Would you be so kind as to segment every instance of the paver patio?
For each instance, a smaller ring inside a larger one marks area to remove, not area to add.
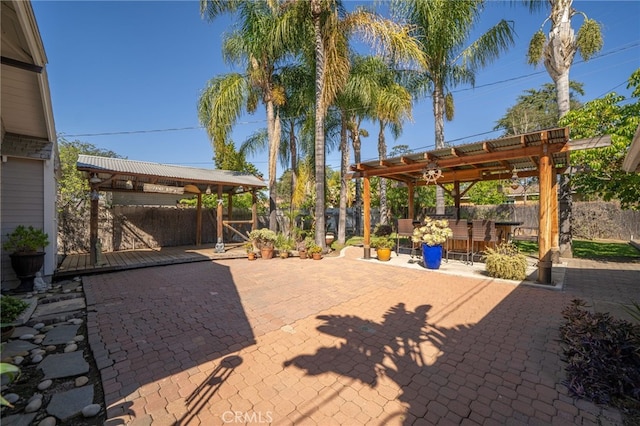
[[[362,249],[350,248],[343,257],[314,261],[295,258],[249,261],[236,259],[157,267],[84,277],[90,342],[101,373],[110,424],[197,425],[238,424],[417,424],[596,424],[598,420],[621,425],[620,413],[571,398],[561,383],[564,378],[558,336],[562,308],[574,297],[613,304],[640,297],[637,279],[640,274],[640,264],[606,264],[615,272],[617,296],[611,291],[601,294],[599,285],[580,285],[583,280],[599,275],[590,263],[576,262],[589,273],[568,267],[565,291],[516,285],[486,278],[469,278],[424,270],[390,267],[379,262],[362,262]]]

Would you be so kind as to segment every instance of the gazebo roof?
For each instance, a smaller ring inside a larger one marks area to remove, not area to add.
[[[77,163],[77,169],[87,173],[87,178],[94,174],[101,181],[95,185],[98,191],[127,191],[132,190],[143,191],[151,185],[156,191],[149,192],[163,192],[161,187],[172,188],[182,188],[184,192],[195,193],[204,193],[208,186],[222,186],[222,193],[238,192],[238,188],[242,187],[242,191],[254,188],[267,187],[263,180],[251,174],[233,171],[186,167],[108,157],[85,155],[79,155]]]
[[[547,150],[552,156],[553,166],[557,173],[563,173],[569,166],[569,151],[576,149],[582,149],[609,145],[610,136],[576,141],[569,141],[569,128],[555,128],[540,131],[433,150],[421,153],[403,155],[398,157],[370,161],[351,165],[352,178],[367,176],[379,176],[407,183],[426,184],[423,180],[423,172],[430,167],[436,167],[442,171],[442,176],[437,180],[438,184],[456,182],[505,179],[509,179],[515,169],[519,177],[537,176],[540,156]]]

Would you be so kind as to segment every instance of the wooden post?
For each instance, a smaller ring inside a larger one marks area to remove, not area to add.
[[[551,195],[550,193],[552,210],[551,219],[551,261],[554,263],[560,263],[559,235],[559,214],[558,185],[558,177],[553,169],[553,165],[552,163],[551,180]]]
[[[411,183],[408,183],[408,217],[406,218],[415,219],[414,213],[415,193],[415,185],[413,182],[409,182]]]
[[[460,190],[460,182],[456,180],[455,182],[454,180],[454,203],[456,214],[456,219],[459,220],[460,218],[460,201],[461,197]]]
[[[256,188],[253,188],[251,192],[252,194],[252,230],[258,229],[257,228],[257,222],[258,224],[257,216],[257,197]]]
[[[98,189],[92,188],[90,195],[90,265],[96,265],[98,257],[97,253],[98,237],[98,229],[99,207],[99,198],[97,190]]]
[[[363,246],[364,244],[364,259],[370,259],[370,228],[371,214],[370,203],[371,199],[370,192],[370,179],[367,175],[363,179],[363,193],[364,215]]]
[[[198,192],[197,197],[197,206],[196,229],[196,245],[199,246],[201,245],[202,234],[201,230],[202,224],[202,194]]]
[[[223,202],[222,185],[218,185],[217,198],[217,215],[216,213],[217,219],[216,225],[217,231],[217,243],[223,243]]]
[[[553,210],[552,195],[552,182],[553,170],[552,163],[547,144],[543,144],[539,165],[539,192],[540,196],[539,207],[539,251],[538,274],[538,282],[550,285],[552,276],[551,248],[552,244],[552,215],[558,212]]]

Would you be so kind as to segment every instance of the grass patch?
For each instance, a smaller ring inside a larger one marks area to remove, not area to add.
[[[581,240],[573,239],[573,255],[575,258],[592,259],[597,259],[613,261],[640,261],[640,252],[635,247],[628,243],[618,242],[611,242],[587,240]],[[538,254],[538,243],[527,241],[515,241],[514,243],[523,254]]]

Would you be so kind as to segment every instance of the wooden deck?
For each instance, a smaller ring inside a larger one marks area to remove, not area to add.
[[[222,253],[215,253],[215,244],[204,244],[199,246],[166,247],[154,249],[141,249],[111,252],[101,254],[99,265],[90,265],[90,254],[72,254],[65,257],[54,273],[54,279],[80,275],[115,271],[165,265],[234,258],[246,258],[246,253],[243,247],[225,247],[226,251]]]

